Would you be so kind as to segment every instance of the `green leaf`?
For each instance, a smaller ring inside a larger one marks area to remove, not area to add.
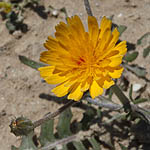
[[[137,40],[137,45],[139,45],[143,43],[145,40],[146,42],[146,39],[150,37],[150,32],[146,33],[142,36],[142,37]]]
[[[20,150],[18,148],[12,145],[11,148],[11,150]]]
[[[102,111],[100,107],[98,108],[97,109],[97,116],[98,118],[102,118]]]
[[[98,96],[100,97],[96,97],[99,99],[95,99],[95,100],[89,97],[84,97],[84,101],[85,100],[92,104],[99,106],[100,108],[104,108],[102,107],[107,108],[108,108],[112,110],[117,110],[122,108],[122,106],[120,106],[120,105],[113,102],[111,102],[113,101],[103,96]],[[97,111],[98,118],[99,117],[101,116],[101,112],[99,111]]]
[[[135,60],[137,57],[139,53],[137,52],[133,52],[129,54],[128,52],[124,57],[124,60],[128,61],[126,62],[131,62]]]
[[[93,150],[101,150],[100,145],[96,140],[94,137],[91,137],[89,140],[89,141],[91,144],[93,148]]]
[[[43,146],[50,142],[53,142],[55,139],[53,132],[54,122],[53,118],[52,120],[50,120],[41,125],[41,130],[39,138],[41,145]]]
[[[57,126],[57,130],[59,137],[59,138],[63,138],[68,136],[71,135],[70,126],[71,119],[72,117],[72,113],[70,108],[67,109],[63,112],[60,114],[59,121]]]
[[[131,107],[130,102],[128,98],[117,85],[118,84],[115,84],[111,87],[113,91],[123,105],[124,109],[125,112],[129,112],[131,109]]]
[[[113,92],[110,87],[109,92],[109,97],[107,97],[111,100],[112,100]]]
[[[68,145],[64,144],[62,150],[68,150],[67,146]]]
[[[80,142],[74,141],[73,144],[77,150],[86,150],[85,146]]]
[[[133,103],[136,104],[142,103],[148,101],[148,99],[144,98],[141,98],[134,100]]]
[[[37,70],[38,68],[46,66],[46,65],[43,64],[32,60],[24,56],[19,55],[19,60],[24,64],[32,68]]]
[[[150,45],[144,49],[143,52],[143,57],[145,58],[149,55],[150,51]]]
[[[129,93],[129,97],[132,102],[133,100],[132,96],[133,90],[133,86],[132,83],[130,89]]]
[[[37,150],[37,148],[34,143],[33,141],[33,137],[34,133],[32,132],[26,136],[22,136],[21,146],[20,144],[19,150]]]
[[[118,28],[117,28],[120,34],[120,36],[121,36],[123,32],[127,29],[127,26],[121,25],[119,25]]]
[[[128,148],[123,145],[124,144],[119,143],[121,150],[128,150]]]
[[[125,67],[130,71],[132,72],[139,77],[145,77],[147,73],[145,68],[140,67],[137,65],[130,65],[124,64],[124,68]]]
[[[16,30],[16,26],[10,21],[8,20],[6,23],[6,27],[9,31],[11,33],[15,31]]]
[[[88,130],[92,121],[94,118],[97,112],[95,111],[96,110],[91,107],[90,107],[86,110],[87,111],[83,113],[83,117],[79,124],[79,128],[83,130]]]
[[[114,120],[123,119],[125,118],[126,114],[122,113],[123,114],[119,114],[113,115],[113,117],[109,119],[103,123],[101,124],[106,125],[107,125],[113,122]]]

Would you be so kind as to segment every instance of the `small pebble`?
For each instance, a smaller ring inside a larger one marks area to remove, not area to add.
[[[83,13],[79,13],[80,16],[83,16]]]
[[[4,110],[3,109],[0,113],[0,116],[5,116],[6,115],[6,111]]]
[[[140,84],[133,84],[133,90],[134,92],[138,92],[142,87],[142,85]]]
[[[123,14],[122,13],[118,14],[117,18],[118,17],[119,18],[123,16]]]
[[[22,35],[21,31],[15,31],[13,34],[13,35],[16,39],[20,39],[22,36]]]
[[[99,5],[99,3],[94,4],[96,5],[97,8]]]
[[[59,13],[58,10],[53,10],[52,13],[53,16],[56,17],[57,17]]]

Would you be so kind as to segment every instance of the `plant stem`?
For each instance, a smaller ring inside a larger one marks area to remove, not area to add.
[[[88,0],[84,0],[84,4],[88,15],[91,16],[93,16],[91,8]]]
[[[116,111],[121,109],[123,107],[121,105],[114,103],[111,101],[105,98],[105,97],[100,96],[98,97],[94,99],[93,99],[90,97],[83,98],[90,103],[95,104],[93,105],[98,105],[98,106],[103,108],[107,108],[111,110],[116,110]]]
[[[124,94],[119,87],[115,84],[115,86],[114,84],[111,88],[118,98],[123,105],[125,110],[125,112],[129,112],[131,109],[130,101],[129,100]]]
[[[57,145],[61,145],[66,144],[70,142],[71,142],[77,138],[77,136],[75,135],[74,135],[61,139],[49,144],[47,142],[46,146],[45,146],[38,150],[49,150],[56,147]]]
[[[51,119],[52,119],[61,113],[74,104],[78,102],[71,100],[63,106],[61,107],[56,111],[52,113],[49,113],[41,119],[39,119],[39,120],[34,122],[33,124],[34,128],[38,127],[39,126],[45,122]]]

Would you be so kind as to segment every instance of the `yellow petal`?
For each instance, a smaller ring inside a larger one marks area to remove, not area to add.
[[[83,92],[88,90],[92,82],[92,77],[88,77],[87,79],[82,82],[81,87],[81,91],[83,91]]]
[[[111,27],[111,23],[112,25],[111,20],[108,19],[104,16],[101,21],[100,30],[100,31],[99,39],[102,39],[103,35],[108,28],[110,31]]]
[[[46,67],[41,67],[37,69],[41,72],[40,73],[41,77],[45,78],[46,77],[52,75],[53,71],[54,73],[55,67],[56,66],[44,66]]]
[[[104,77],[108,75],[109,71],[105,69],[104,70],[102,73],[102,74]]]
[[[58,41],[54,38],[51,36],[49,36],[47,41],[46,42],[45,44],[44,42],[44,46],[49,50],[53,50],[53,51],[57,50],[57,49],[59,45],[58,46]]]
[[[104,31],[103,36],[101,39],[99,39],[98,45],[96,49],[97,53],[97,55],[99,51],[99,55],[97,56],[102,55],[102,53],[106,53],[106,50],[108,49],[106,49],[108,45],[109,41],[110,43],[111,37],[111,30],[108,28]]]
[[[69,89],[71,87],[67,87],[63,84],[66,84],[64,83],[62,84],[61,84],[57,86],[53,89],[51,90],[54,94],[55,93],[56,96],[61,97],[66,95],[67,93],[68,95]]]
[[[56,27],[55,25],[56,32],[63,33],[61,34],[68,35],[69,33],[69,32],[67,24],[63,23],[65,22],[60,22]]]
[[[109,66],[114,67],[115,67],[121,64],[122,60],[122,58],[125,54],[127,50],[126,45],[126,41],[122,41],[124,42],[121,42],[116,46],[112,49],[111,48],[108,54],[106,53],[105,59],[108,59],[112,61],[109,65]]]
[[[111,61],[109,59],[105,59],[99,63],[100,67],[104,67],[108,66]]]
[[[107,48],[110,49],[114,47],[119,38],[120,33],[118,32],[117,28],[115,28],[112,33],[112,39],[109,44]]]
[[[127,47],[126,42],[127,41],[123,41],[121,42],[117,45],[114,47],[114,49],[119,51],[119,55],[125,55],[127,51],[126,45]]]
[[[59,74],[54,74],[50,76],[44,78],[47,83],[50,84],[59,84],[67,80],[68,79],[64,76],[60,76]]]
[[[79,17],[78,16],[74,16],[70,18],[67,18],[68,28],[70,32],[69,36],[71,36],[73,40],[74,38],[77,43],[78,45],[80,43],[82,46],[84,39],[84,34],[85,32],[84,27]],[[80,33],[80,37],[79,35]],[[72,41],[71,39],[70,41]]]
[[[103,90],[95,80],[94,80],[91,85],[89,90],[90,92],[90,94],[93,99],[99,95],[102,95],[103,91]]]
[[[77,82],[78,82],[77,76],[76,78],[69,78],[68,81],[65,82],[64,86],[68,87],[69,86],[70,87],[76,83]]]
[[[106,89],[110,88],[113,84],[114,85],[115,82],[109,77],[107,77],[109,76],[105,77],[103,85],[103,88]]]
[[[105,57],[105,59],[111,57],[115,56],[119,54],[119,51],[117,50],[111,50]]]
[[[41,61],[47,64],[52,65],[57,65],[60,64],[58,65],[63,64],[59,61],[58,57],[59,58],[57,54],[58,53],[52,53],[49,51],[45,51],[41,53],[40,60]]]
[[[116,68],[113,72],[109,72],[109,75],[113,78],[120,78],[121,75],[124,69],[122,68],[124,67],[120,67]]]
[[[81,91],[83,92],[88,90],[90,85],[89,83],[85,81],[86,82],[82,83]]]
[[[83,30],[84,32],[84,28],[82,23],[80,19],[76,14],[74,17],[73,15],[70,19],[68,16],[67,21],[67,22],[69,26],[78,25],[78,26],[82,32]]]
[[[82,36],[83,35],[85,31],[84,28],[84,27],[80,19],[76,14],[73,19],[73,24],[78,28],[76,28],[78,32],[79,30],[78,34],[79,32]]]
[[[110,63],[109,66],[111,67],[115,67],[121,64],[122,62],[122,56],[117,56],[119,57],[112,57],[108,59],[112,61]]]
[[[40,72],[41,77],[43,77],[46,82],[50,84],[58,84],[63,82],[67,80],[68,79],[64,76],[61,76],[59,75],[60,73],[55,74],[53,73],[55,68],[54,66],[45,66],[47,67],[42,67],[38,69]]]
[[[99,32],[99,28],[96,18],[92,16],[88,16],[88,23],[89,37],[92,42],[94,48],[96,46],[98,38]]]
[[[103,68],[97,68],[96,70],[95,68],[95,73],[94,80],[96,80],[96,81],[101,79],[103,76],[103,72],[106,70]],[[100,83],[99,85],[101,86]]]
[[[79,101],[83,95],[83,92],[81,90],[81,84],[77,84],[73,85],[73,88],[68,96],[68,99],[72,99],[76,101]]]
[[[60,32],[55,32],[55,36],[56,38],[59,42],[63,48],[67,50],[68,48],[69,38],[67,37],[68,36]]]

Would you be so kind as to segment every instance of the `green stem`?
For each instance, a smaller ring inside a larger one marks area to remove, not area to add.
[[[70,101],[61,107],[56,111],[52,113],[49,113],[41,119],[37,121],[36,121],[33,123],[34,127],[35,128],[39,126],[45,122],[51,119],[52,119],[64,111],[68,108],[78,102],[71,100]]]
[[[91,8],[88,0],[84,0],[84,4],[88,15],[91,16],[93,16]]]
[[[122,103],[125,110],[125,112],[129,112],[131,109],[130,101],[129,100],[124,94],[119,87],[115,84],[116,85],[114,85],[111,87],[113,91],[116,95],[120,101]]]

